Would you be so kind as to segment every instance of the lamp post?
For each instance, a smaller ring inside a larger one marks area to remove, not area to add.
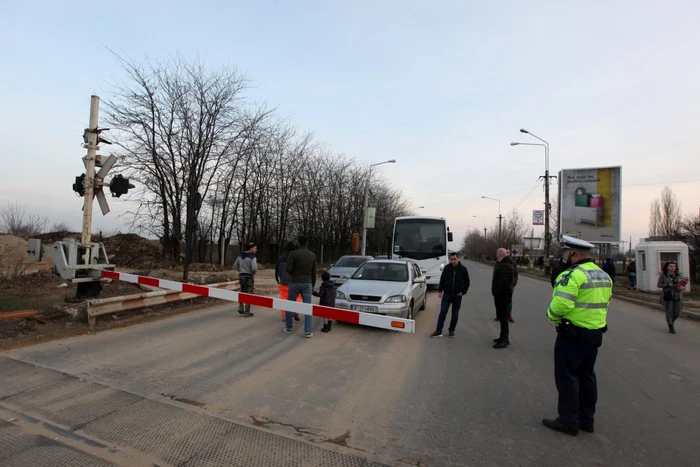
[[[362,227],[362,243],[361,254],[364,256],[366,253],[366,245],[367,223],[368,203],[369,187],[371,182],[371,178],[372,168],[379,165],[390,163],[394,163],[397,161],[394,159],[370,165],[369,170],[368,179],[365,187],[364,200],[363,218]]]
[[[532,133],[525,129],[520,129],[520,132],[531,136],[544,143],[545,151],[545,173],[544,177],[545,187],[545,253],[547,258],[549,257],[551,240],[550,223],[550,214],[551,210],[550,199],[550,186],[549,182],[550,178],[549,171],[549,143],[545,140]],[[512,146],[526,143],[511,143]]]
[[[500,200],[493,198],[485,196],[481,196],[482,199],[486,199],[493,200],[498,202],[499,209],[499,213],[498,217],[499,223],[498,239],[499,245],[501,241],[502,225],[502,220],[501,209]]]

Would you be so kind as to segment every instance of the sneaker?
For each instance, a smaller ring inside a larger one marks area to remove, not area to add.
[[[283,332],[287,334],[291,334],[293,331],[293,329],[291,328],[286,328],[286,326],[283,330]]]
[[[509,344],[507,342],[503,341],[498,341],[500,342],[496,342],[493,346],[494,349],[502,349],[507,348]]]
[[[455,332],[452,330],[450,330],[448,335],[449,335],[450,338],[454,338],[455,336]]]
[[[305,338],[309,338],[313,337],[313,333],[311,332],[307,332],[309,333],[305,333]]]
[[[296,313],[293,313],[293,317],[295,321],[300,321],[300,317],[299,317],[298,313],[294,312]]]
[[[508,320],[510,323],[514,323],[514,319],[511,317],[513,316],[509,317],[508,316]]]
[[[495,343],[499,343],[504,342],[500,337],[498,338],[494,338],[493,341]],[[509,340],[506,340],[505,342],[508,346],[509,344]]]
[[[255,315],[251,312],[247,312],[243,314],[243,317],[252,317]]]
[[[430,337],[433,338],[442,337],[443,335],[441,331],[437,331],[437,330],[433,332]]]

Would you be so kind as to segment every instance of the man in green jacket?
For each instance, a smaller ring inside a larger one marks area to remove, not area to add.
[[[300,236],[298,239],[299,248],[291,253],[287,259],[286,272],[291,275],[291,281],[289,287],[288,300],[295,301],[300,294],[303,302],[312,304],[312,295],[316,280],[316,255],[307,248],[307,240],[305,236]],[[312,330],[313,317],[310,315],[305,315],[304,323],[305,337],[310,339],[313,335]],[[284,332],[290,334],[293,329],[293,313],[287,311],[285,317],[285,325]]]

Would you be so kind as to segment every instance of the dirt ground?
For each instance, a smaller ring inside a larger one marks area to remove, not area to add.
[[[89,328],[84,313],[84,303],[70,303],[65,300],[75,295],[75,286],[64,286],[65,281],[49,272],[45,271],[25,276],[21,281],[10,283],[0,283],[0,312],[24,309],[32,309],[40,312],[39,320],[29,319],[6,321],[0,321],[0,351],[72,336],[97,333],[106,330],[124,327],[157,320],[183,313],[194,312],[227,303],[221,300],[203,297],[100,317],[94,329]],[[102,292],[98,298],[104,298],[143,293],[147,291],[135,284],[115,281],[103,284]],[[255,294],[269,296],[276,296],[278,291],[274,277],[274,270],[260,270],[256,278]],[[192,275],[197,283],[210,283],[223,282],[237,279],[237,273],[230,271],[225,273],[213,271],[196,273]],[[181,270],[153,270],[150,276],[181,281]],[[123,269],[122,272],[138,273],[143,272]],[[208,269],[205,264],[198,269]]]
[[[53,274],[53,261],[45,258],[39,263],[26,263],[27,240],[9,235],[0,235],[0,312],[23,310],[36,310],[40,315],[35,319],[0,321],[0,351],[34,343],[82,334],[88,334],[160,319],[176,314],[194,311],[221,304],[220,300],[202,297],[98,318],[95,329],[89,329],[85,316],[85,302],[78,302],[74,299],[76,286]],[[108,238],[101,239],[110,255],[110,262],[115,264],[120,272],[124,272],[176,281],[182,281],[182,265],[169,269],[159,268],[160,256],[157,243],[132,234],[118,234]],[[212,264],[192,264],[190,268],[189,281],[198,284],[209,284],[237,280],[237,272]],[[104,284],[99,299],[143,293],[148,291],[135,284],[114,281]],[[256,277],[256,293],[263,295],[276,295],[277,289],[274,279],[274,270],[261,267]],[[45,245],[68,237],[75,238],[78,234],[67,232],[58,232],[39,236]]]

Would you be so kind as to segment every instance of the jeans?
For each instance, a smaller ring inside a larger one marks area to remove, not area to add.
[[[634,288],[636,288],[637,274],[635,273],[629,273],[629,287]]]
[[[303,303],[310,304],[312,303],[312,296],[313,288],[311,283],[292,283],[289,285],[288,298],[289,301],[296,301],[298,296],[301,295]],[[305,333],[310,333],[312,330],[312,325],[313,317],[310,315],[304,315],[304,327]],[[286,328],[291,330],[293,327],[293,312],[285,311],[285,318]]]
[[[455,294],[450,294],[444,293],[442,298],[440,311],[436,330],[441,332],[443,328],[448,310],[451,304],[452,308],[451,320],[449,327],[449,331],[455,331],[459,316],[459,311],[461,307],[462,297]]]

